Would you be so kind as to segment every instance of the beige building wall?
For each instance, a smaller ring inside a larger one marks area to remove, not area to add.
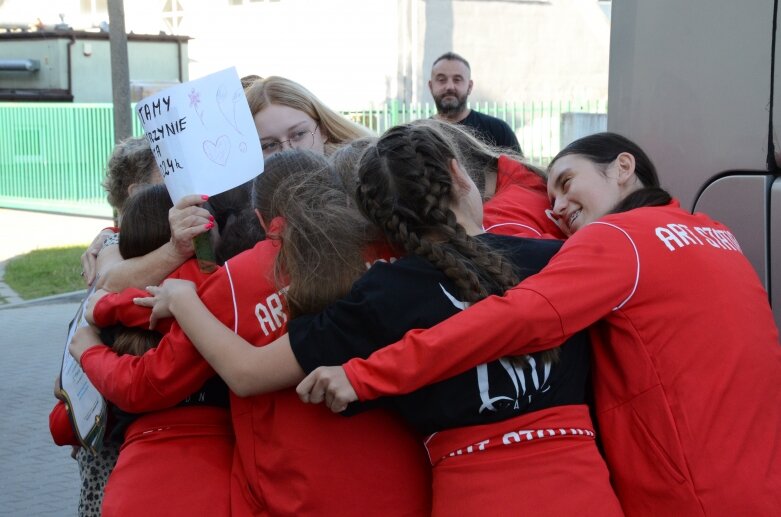
[[[475,84],[473,101],[503,101],[607,99],[609,21],[594,0],[243,0],[239,6],[230,0],[124,0],[127,31],[157,34],[161,29],[192,37],[189,46],[189,75],[191,79],[234,65],[240,74],[283,75],[302,83],[335,109],[363,109],[392,98],[432,102],[427,83],[434,58],[449,50],[459,52],[471,62]],[[59,22],[58,13],[65,13],[65,21],[80,30],[107,20],[105,0],[5,0],[0,3],[0,19],[32,22],[38,17],[47,24]]]
[[[281,75],[300,82],[333,107],[340,109],[366,108],[373,102],[381,102],[390,94],[389,85],[395,78],[397,48],[395,18],[396,0],[363,1],[359,0],[331,0],[327,2],[296,0],[249,2],[236,6],[227,6],[228,1],[201,2],[194,0],[184,2],[186,13],[180,31],[194,38],[189,46],[191,60],[190,77],[195,78],[229,66],[236,66],[240,75],[255,74],[263,76]]]
[[[442,53],[452,50],[464,56],[470,63],[475,84],[472,98],[477,101],[587,99],[607,99],[609,43],[610,22],[595,0],[505,1],[428,0],[420,2],[420,18],[425,36],[421,46],[421,67],[425,72],[418,82],[421,100],[432,101],[427,85],[433,61]]]

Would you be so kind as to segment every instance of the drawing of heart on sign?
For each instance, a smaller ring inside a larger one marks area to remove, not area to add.
[[[231,146],[229,138],[224,134],[217,139],[216,143],[209,140],[203,141],[203,149],[205,154],[209,160],[221,166],[225,166],[228,160]]]

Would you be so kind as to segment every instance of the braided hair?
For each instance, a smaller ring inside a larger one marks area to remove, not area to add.
[[[454,282],[462,299],[472,303],[494,294],[500,295],[518,283],[519,279],[511,262],[496,250],[467,234],[450,207],[454,195],[453,180],[450,167],[453,159],[461,163],[458,150],[446,133],[431,125],[412,124],[393,127],[379,139],[376,145],[365,152],[359,165],[359,184],[356,193],[357,203],[368,219],[382,229],[391,243],[403,247],[406,252],[426,259]],[[534,354],[539,360],[554,362],[558,360],[559,349],[555,348]],[[515,356],[510,359],[520,366],[527,366],[529,356]]]
[[[459,158],[456,150],[445,135],[434,127],[408,124],[392,128],[383,135],[374,147],[365,152],[359,166],[359,184],[356,195],[359,206],[369,220],[381,228],[392,243],[401,247],[409,254],[419,256],[427,260],[454,282],[463,300],[475,302],[492,294],[500,294],[519,281],[510,262],[499,253],[467,234],[450,208],[454,194],[454,183],[450,168],[452,161]]]

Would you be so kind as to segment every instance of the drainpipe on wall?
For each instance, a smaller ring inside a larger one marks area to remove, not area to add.
[[[67,91],[71,98],[72,103],[74,99],[72,88],[72,59],[71,55],[72,49],[76,42],[75,36],[70,35],[70,40],[67,45]]]
[[[182,42],[177,40],[177,48],[178,70],[178,78],[180,83],[184,82],[182,56]]]

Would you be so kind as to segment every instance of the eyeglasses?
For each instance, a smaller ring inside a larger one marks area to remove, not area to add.
[[[290,148],[304,149],[308,149],[312,147],[314,143],[314,136],[320,127],[318,123],[313,130],[299,129],[289,135],[289,139],[280,141],[276,140],[261,142],[261,148],[264,156],[269,156],[284,149],[284,144],[288,144]]]

